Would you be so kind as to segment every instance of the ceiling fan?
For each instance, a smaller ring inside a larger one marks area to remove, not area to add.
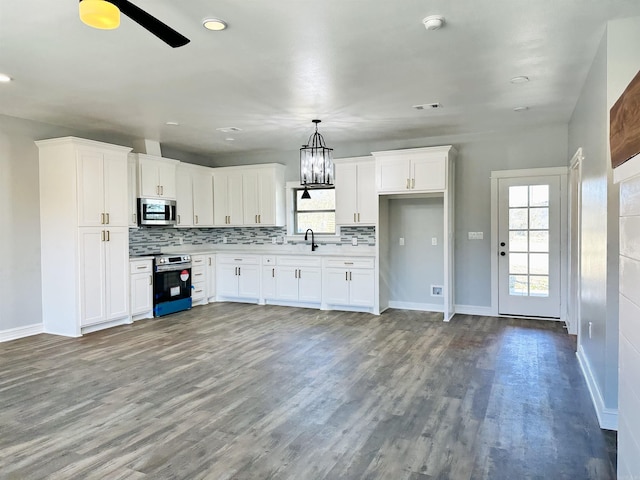
[[[172,47],[175,48],[183,46],[191,41],[156,18],[127,0],[79,0],[79,10],[81,20],[86,24],[95,28],[104,29],[114,29],[118,27],[120,23],[120,13],[122,13],[159,38]]]

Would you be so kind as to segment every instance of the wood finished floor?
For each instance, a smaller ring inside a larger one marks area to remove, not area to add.
[[[457,315],[449,324],[437,320],[435,314],[395,310],[379,315],[222,303],[91,334],[79,339],[40,335],[0,344],[0,478],[5,479],[413,479],[615,479],[604,434],[600,429],[576,360],[574,342],[557,323]]]

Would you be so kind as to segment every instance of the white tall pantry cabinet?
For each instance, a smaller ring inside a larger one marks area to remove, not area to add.
[[[128,173],[127,154],[132,149],[73,137],[36,141],[39,151],[41,250],[43,320],[44,332],[77,337],[83,333],[118,324],[130,322],[129,309],[128,206]]]

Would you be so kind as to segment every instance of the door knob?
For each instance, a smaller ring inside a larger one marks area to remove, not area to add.
[[[500,246],[504,247],[506,245],[505,242],[501,242],[500,245]]]
[[[507,254],[504,252],[505,251],[501,252],[500,253],[501,256],[505,256]]]

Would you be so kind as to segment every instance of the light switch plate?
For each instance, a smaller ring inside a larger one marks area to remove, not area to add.
[[[405,239],[402,237],[400,237],[399,240],[399,244],[400,246],[404,246],[405,244]]]
[[[437,246],[438,242],[437,241],[437,237],[432,237],[431,242],[432,246]]]
[[[358,244],[358,238],[354,236],[353,238],[352,236],[352,240],[351,242],[352,246],[357,246]]]

